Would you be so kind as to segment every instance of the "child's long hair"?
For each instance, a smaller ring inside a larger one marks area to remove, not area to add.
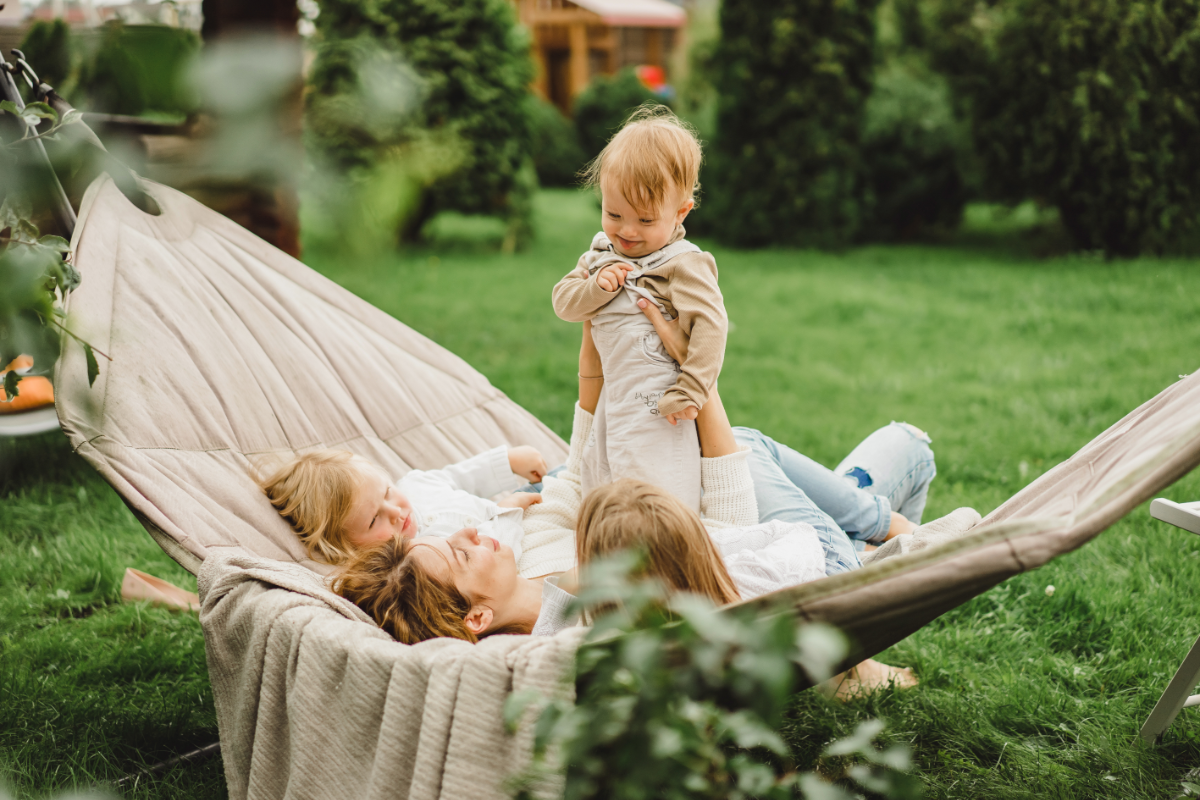
[[[310,558],[334,565],[342,563],[351,557],[353,550],[346,537],[344,527],[358,489],[362,482],[361,465],[373,466],[348,451],[326,449],[302,454],[285,465],[265,474],[257,474],[254,478],[272,504],[297,533]]]
[[[649,213],[674,212],[676,208],[667,205],[694,200],[699,189],[699,172],[702,160],[701,146],[693,130],[666,107],[658,104],[646,104],[635,110],[596,158],[585,167],[581,174],[583,185],[599,188],[603,179],[612,180],[616,188],[635,209]]]
[[[652,484],[631,479],[623,479],[594,490],[586,497],[579,513],[576,535],[577,562],[581,568],[590,561],[623,550],[642,549],[646,556],[644,574],[660,578],[670,589],[706,595],[720,606],[741,599],[717,548],[697,515],[672,494]]]

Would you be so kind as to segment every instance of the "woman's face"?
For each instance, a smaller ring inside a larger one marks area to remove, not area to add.
[[[414,538],[416,531],[416,522],[410,502],[392,483],[386,474],[367,462],[355,460],[361,478],[360,483],[354,495],[350,511],[344,524],[345,534],[354,546],[360,548],[396,537]]]
[[[505,618],[505,610],[516,593],[519,578],[513,549],[489,536],[481,536],[475,528],[465,528],[446,538],[425,535],[416,539],[410,557],[417,559],[423,569],[442,580],[451,583],[465,596],[472,607],[472,614],[481,613],[473,620],[468,616],[467,624],[480,634],[490,628],[495,618]]]

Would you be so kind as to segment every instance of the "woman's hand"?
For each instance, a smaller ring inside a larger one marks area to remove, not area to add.
[[[547,466],[541,453],[535,448],[531,446],[522,446],[508,449],[508,460],[513,473],[525,478],[532,483],[539,483],[547,472]]]
[[[677,319],[670,321],[665,320],[657,306],[644,298],[637,301],[638,306],[653,325],[669,355],[679,364],[683,364],[687,357],[689,341],[688,335],[681,330]]]
[[[532,505],[541,503],[543,499],[539,493],[524,491],[526,492],[516,492],[498,501],[497,505],[504,508],[519,508],[526,511]]]

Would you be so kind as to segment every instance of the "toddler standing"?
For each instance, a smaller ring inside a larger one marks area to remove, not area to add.
[[[624,477],[640,478],[669,490],[695,511],[700,507],[700,453],[694,420],[716,382],[722,364],[728,324],[713,257],[685,239],[683,221],[694,206],[702,151],[697,138],[670,112],[662,106],[638,109],[588,168],[585,183],[601,189],[602,227],[574,269],[553,288],[553,304],[558,317],[573,322],[591,320],[592,334],[603,363],[603,376],[579,376],[606,381],[596,412],[593,440],[584,454],[582,492]],[[655,303],[667,319],[676,319],[691,341],[683,364],[672,361],[653,327],[637,305],[640,298]]]

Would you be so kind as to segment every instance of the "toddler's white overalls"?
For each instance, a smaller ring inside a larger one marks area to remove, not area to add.
[[[624,289],[592,319],[592,335],[602,360],[605,383],[596,409],[593,433],[584,451],[582,486],[584,496],[594,488],[623,477],[648,481],[672,492],[689,507],[699,513],[700,493],[700,452],[695,421],[679,421],[674,427],[659,414],[658,399],[675,384],[681,368],[667,353],[659,336],[636,302],[643,298],[655,303],[668,319],[665,308],[645,289],[637,285],[644,271],[658,266],[683,253],[701,252],[699,247],[682,239],[637,260],[615,254],[607,237],[601,231],[593,240],[588,267],[590,275],[610,263],[623,262],[635,267],[627,274]]]

